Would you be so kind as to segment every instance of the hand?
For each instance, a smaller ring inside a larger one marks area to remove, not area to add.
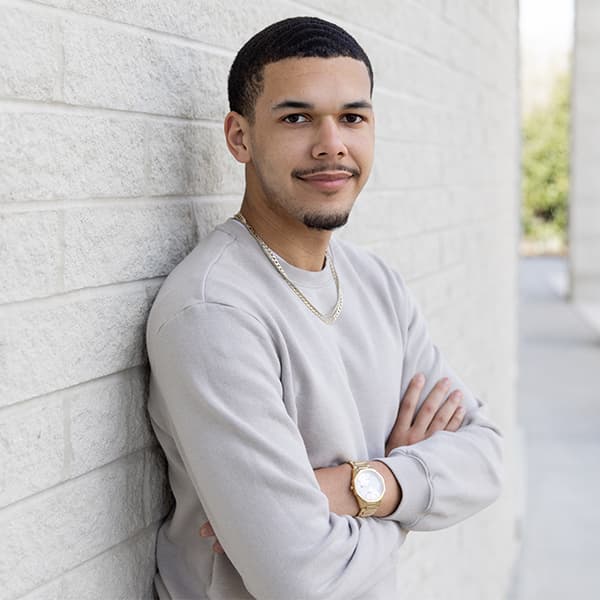
[[[199,531],[200,537],[212,537],[216,535],[210,523],[208,521],[202,525]],[[223,548],[217,538],[212,546],[213,551],[218,554],[226,554]]]
[[[440,380],[433,388],[415,415],[415,410],[417,406],[421,392],[425,384],[425,377],[421,374],[417,374],[412,380],[401,402],[397,418],[386,444],[386,457],[396,447],[414,444],[429,437],[439,430],[456,432],[464,420],[465,410],[460,404],[463,395],[459,390],[455,390],[446,398],[447,393],[450,388],[450,382],[448,378]]]

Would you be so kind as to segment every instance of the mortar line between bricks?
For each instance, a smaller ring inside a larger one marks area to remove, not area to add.
[[[408,93],[409,92],[395,90],[381,85],[375,84],[374,89],[375,94],[380,94],[395,99],[407,100],[414,103],[438,110],[444,110],[448,111],[449,107],[448,105],[441,102],[437,102],[424,97]]]
[[[411,94],[401,90],[400,91],[383,86],[376,83],[374,90],[377,93],[381,93],[392,98],[401,99],[419,103],[433,109],[442,110],[455,114],[463,114],[468,117],[472,114],[470,110],[465,110],[462,106],[452,105],[442,102],[438,102],[422,96]],[[490,89],[493,95],[499,95],[508,98],[510,94],[506,93],[497,94],[494,89]],[[485,82],[478,81],[484,85],[486,85]]]
[[[96,25],[109,26],[114,31],[123,31],[140,37],[145,36],[161,41],[167,41],[176,45],[199,50],[215,55],[226,57],[232,59],[237,52],[228,48],[201,42],[193,38],[189,38],[183,35],[161,31],[140,25],[128,24],[105,17],[89,13],[79,12],[74,9],[61,8],[44,4],[33,0],[0,0],[0,5],[64,17],[86,23],[91,23]]]
[[[400,187],[396,188],[392,188],[368,189],[362,192],[360,197],[365,197],[371,195],[389,195],[396,194],[400,192],[407,191],[407,188]],[[443,184],[431,184],[418,187],[420,186],[411,187],[409,191],[421,191],[432,190],[443,191],[447,189]]]
[[[447,232],[459,232],[463,231],[463,224],[462,222],[458,224],[454,223],[428,228],[420,229],[418,233],[409,233],[399,236],[395,236],[381,239],[385,242],[390,242],[403,240],[404,241],[418,240],[433,235],[438,235]]]
[[[98,382],[123,379],[129,375],[133,375],[135,371],[144,372],[147,367],[147,363],[132,366],[104,375],[73,384],[69,386],[29,397],[0,407],[0,418],[3,412],[19,407],[19,409],[23,407],[27,408],[28,404],[35,404],[47,400],[53,396],[61,396],[61,398],[57,398],[57,402],[62,400],[62,393],[70,393],[79,389]]]
[[[2,514],[6,511],[18,510],[19,506],[36,500],[47,495],[51,495],[55,490],[67,485],[74,485],[77,481],[89,476],[98,471],[107,470],[113,465],[120,462],[126,462],[137,454],[145,453],[148,449],[160,448],[154,439],[153,445],[148,445],[137,448],[110,461],[92,468],[84,472],[60,481],[46,488],[39,490],[5,505],[0,508],[0,520],[6,515]]]
[[[81,567],[105,554],[116,550],[121,546],[129,545],[129,543],[134,543],[147,532],[153,529],[157,529],[157,521],[154,521],[141,529],[128,538],[106,548],[100,552],[70,568],[62,572],[57,576],[38,584],[33,588],[20,595],[20,596],[14,600],[21,600],[41,587],[50,585],[63,579],[64,576],[76,571]]]
[[[444,144],[437,141],[427,141],[411,139],[403,139],[400,137],[392,135],[378,134],[376,137],[376,142],[391,142],[405,146],[419,146],[424,147],[443,148],[447,147],[450,148],[453,146],[447,146]]]
[[[382,248],[385,250],[390,248],[388,247],[398,242],[404,241],[408,238],[398,237],[387,237],[380,240],[379,238],[365,239],[359,243],[362,246],[366,246],[373,249]],[[432,235],[428,236],[430,237],[436,232],[429,231],[427,233]],[[450,265],[459,264],[457,263],[447,263]],[[436,236],[438,239],[442,236]]]
[[[410,243],[411,241],[434,237],[440,240],[442,234],[447,232],[462,233],[462,228],[459,226],[449,226],[423,230],[420,234],[413,234],[413,233],[404,235],[390,236],[363,241],[361,244],[366,244],[372,247],[381,247],[386,248],[391,244],[399,242],[406,242]]]
[[[122,109],[98,106],[90,106],[70,104],[65,102],[24,99],[0,96],[0,109],[13,109],[10,113],[36,113],[66,115],[76,115],[92,117],[118,117],[124,120],[142,120],[168,123],[194,125],[210,128],[221,129],[223,124],[222,119],[191,118],[168,115],[164,115],[136,110]],[[3,114],[11,114],[5,110]]]
[[[436,276],[441,275],[447,275],[457,271],[464,267],[464,263],[462,260],[461,262],[453,263],[449,265],[418,275],[408,278],[407,276],[405,279],[406,283],[410,285],[413,284],[420,283],[424,281],[430,280]]]
[[[366,196],[375,195],[389,195],[407,192],[424,191],[453,192],[462,193],[487,192],[491,189],[496,189],[496,182],[492,182],[477,186],[475,185],[466,185],[438,183],[433,183],[429,185],[391,188],[375,188],[366,190],[361,193],[361,198]]]
[[[0,312],[4,312],[5,314],[24,309],[49,309],[64,306],[65,303],[96,299],[101,296],[120,296],[138,291],[146,293],[148,286],[162,282],[166,276],[159,276],[161,277],[144,278],[133,281],[114,282],[109,284],[104,284],[71,290],[62,293],[22,300],[8,302],[0,305]]]
[[[496,189],[497,183],[492,181],[480,187],[459,186],[442,182],[435,185],[425,186],[427,185],[404,186],[396,188],[372,188],[364,192],[364,194],[376,195],[377,194],[387,194],[385,195],[404,193],[428,190],[444,190],[462,192],[460,191],[479,192],[484,193],[492,189]]]
[[[364,195],[373,193],[382,194],[394,194],[400,191],[408,190],[412,191],[419,190],[429,190],[465,192],[479,192],[488,191],[491,187],[495,189],[496,187],[496,181],[483,184],[469,184],[435,183],[420,186],[416,185],[409,188],[400,187],[396,188],[379,188],[371,190],[366,190],[361,194]]]
[[[470,31],[466,29],[459,23],[450,18],[445,12],[440,15],[438,15],[444,26],[450,27],[462,35],[467,39],[478,47],[482,49],[487,50],[488,46],[482,46],[480,40],[474,37]],[[501,30],[497,29],[497,33],[502,33]],[[506,36],[502,36],[503,38]]]
[[[421,56],[449,70],[463,74],[472,78],[481,83],[487,83],[480,78],[480,73],[469,71],[443,61],[441,57],[435,55],[427,52],[422,49],[405,44],[401,40],[397,40],[384,35],[377,31],[356,23],[342,19],[339,15],[315,8],[314,6],[304,4],[301,0],[288,0],[288,3],[320,13],[323,18],[334,18],[344,25],[344,27],[355,28],[362,31],[378,40],[393,44],[404,50],[412,52],[413,54]],[[473,43],[475,40],[462,29],[458,28],[455,23],[445,18],[445,14],[440,17],[445,26],[451,26],[464,37]],[[475,44],[483,51],[487,51],[488,47],[482,47],[479,43]],[[502,94],[502,90],[498,89],[497,92]],[[493,89],[492,84],[487,84]]]
[[[241,201],[241,192],[239,195],[229,194],[199,195],[172,195],[124,197],[115,196],[52,200],[17,201],[9,203],[0,203],[0,215],[18,214],[32,212],[61,211],[67,211],[71,209],[88,208],[106,208],[111,207],[124,208],[163,206],[167,204],[184,205],[189,202],[201,205],[210,205],[216,202],[223,204]]]
[[[394,44],[405,50],[408,50],[416,54],[432,59],[441,64],[446,65],[439,56],[426,51],[421,48],[416,48],[405,43],[402,40],[390,37],[376,30],[366,26],[347,20],[335,13],[326,11],[326,10],[317,8],[310,4],[306,4],[300,0],[288,0],[289,4],[320,13],[323,17],[334,18],[342,24],[346,28],[353,28],[362,31],[375,38],[390,43]],[[456,27],[450,20],[446,24],[452,26],[467,39],[474,41],[466,31]],[[444,15],[438,15],[440,20],[444,20]],[[479,42],[477,44],[480,48],[484,49]],[[414,4],[422,9],[422,5]],[[438,14],[432,11],[432,14]]]
[[[423,237],[435,234],[442,234],[446,232],[468,232],[469,228],[476,228],[481,226],[497,224],[499,219],[498,215],[494,215],[487,218],[483,218],[479,219],[475,218],[470,219],[466,218],[457,223],[456,222],[445,225],[419,230],[419,233],[410,233],[378,239],[372,243],[380,244],[380,242],[384,244],[391,242],[418,240]]]
[[[428,12],[446,25],[449,25],[460,32],[481,47],[480,39],[474,38],[469,30],[465,30],[453,21],[447,18],[447,17],[443,8],[440,14],[418,0],[409,0],[412,5]],[[507,32],[498,26],[495,20],[490,18],[490,14],[486,11],[481,9],[481,7],[475,7],[475,10],[489,23],[496,28],[497,31],[505,38]]]

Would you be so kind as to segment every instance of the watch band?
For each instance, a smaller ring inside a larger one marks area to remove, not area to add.
[[[347,461],[353,468],[350,489],[355,497],[359,507],[359,511],[356,516],[359,517],[368,517],[374,514],[381,504],[383,497],[380,498],[376,501],[368,501],[361,497],[355,488],[355,480],[359,473],[367,469],[374,471],[380,477],[382,476],[374,469],[370,466],[368,461]],[[385,490],[385,483],[384,485],[384,492]]]

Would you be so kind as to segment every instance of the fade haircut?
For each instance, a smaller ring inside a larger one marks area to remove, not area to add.
[[[348,57],[361,61],[366,65],[370,80],[370,95],[373,91],[373,73],[370,61],[364,50],[350,34],[340,27],[322,19],[311,17],[293,17],[274,23],[256,34],[239,50],[230,69],[228,81],[228,93],[230,110],[237,112],[253,123],[256,100],[263,90],[264,66],[289,58],[317,57],[322,58]]]

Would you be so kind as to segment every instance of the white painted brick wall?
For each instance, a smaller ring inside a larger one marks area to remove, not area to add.
[[[405,597],[421,600],[502,600],[515,548],[517,464],[514,423],[516,258],[518,227],[517,4],[515,0],[373,0],[370,4],[353,0],[260,0],[243,4],[222,0],[44,0],[0,0],[0,421],[0,589],[7,600],[151,599],[155,531],[170,502],[163,462],[146,419],[147,371],[143,337],[146,314],[163,277],[214,225],[236,211],[243,186],[243,169],[229,157],[222,135],[228,66],[240,45],[258,29],[285,16],[313,14],[334,20],[357,36],[373,60],[376,80],[377,141],[375,170],[343,235],[377,252],[402,271],[421,302],[436,342],[502,425],[507,439],[507,493],[491,508],[449,531],[409,535],[400,567]]]
[[[598,67],[598,57],[600,50],[600,5],[592,0],[577,0],[572,96],[571,187],[569,217],[571,292],[575,301],[587,303],[600,303],[600,175],[598,169],[600,162],[600,148],[597,141],[600,131],[600,116],[597,109],[600,104],[600,71]]]

